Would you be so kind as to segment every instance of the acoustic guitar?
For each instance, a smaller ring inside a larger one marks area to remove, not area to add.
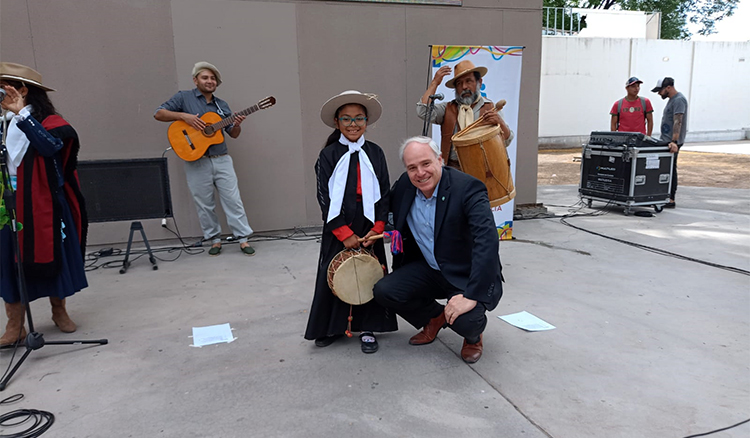
[[[223,129],[233,123],[234,116],[239,115],[245,116],[253,113],[261,109],[265,109],[269,108],[275,104],[276,100],[272,95],[261,100],[257,104],[223,119],[220,115],[214,112],[208,112],[200,117],[207,125],[203,130],[197,130],[187,123],[180,120],[172,122],[168,129],[168,137],[170,144],[177,155],[184,160],[189,161],[199,160],[210,146],[221,143],[224,139],[222,131]]]

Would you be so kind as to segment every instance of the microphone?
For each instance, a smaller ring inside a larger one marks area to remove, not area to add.
[[[7,94],[7,93],[4,89],[0,88],[0,102],[2,102],[6,96]]]
[[[442,93],[439,93],[431,95],[430,94],[429,98],[435,100],[442,100],[444,99],[444,95]]]

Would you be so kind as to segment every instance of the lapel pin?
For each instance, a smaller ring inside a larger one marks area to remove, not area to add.
[[[440,199],[443,201],[445,201],[445,196],[444,196]]]

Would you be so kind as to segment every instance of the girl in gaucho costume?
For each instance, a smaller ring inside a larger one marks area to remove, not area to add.
[[[1,62],[0,67],[0,84],[7,95],[0,104],[4,110],[8,126],[6,141],[10,182],[16,189],[16,208],[18,221],[22,226],[18,232],[21,260],[16,260],[10,226],[0,228],[0,294],[3,298],[8,319],[6,330],[0,340],[0,347],[24,341],[27,332],[24,327],[25,309],[20,296],[15,264],[22,262],[29,301],[48,296],[52,307],[52,320],[61,331],[68,333],[77,329],[65,310],[66,298],[87,286],[83,258],[87,225],[84,203],[81,193],[76,169],[79,144],[77,133],[56,111],[47,94],[52,89],[42,84],[42,76],[36,71],[20,64]]]
[[[368,238],[383,232],[388,213],[389,177],[384,153],[378,145],[363,138],[367,125],[376,122],[382,113],[382,108],[375,95],[350,90],[333,97],[324,104],[321,110],[321,118],[326,125],[335,129],[328,139],[315,165],[317,180],[317,197],[322,213],[324,223],[314,296],[304,339],[314,340],[317,347],[326,347],[338,339],[353,332],[360,332],[361,349],[365,353],[375,353],[379,348],[374,332],[387,332],[397,330],[396,314],[387,311],[373,300],[361,305],[349,305],[333,294],[328,283],[328,266],[335,256],[345,248],[352,249],[366,246],[374,252],[384,269],[386,265],[385,250],[382,240],[359,242],[360,238]]]

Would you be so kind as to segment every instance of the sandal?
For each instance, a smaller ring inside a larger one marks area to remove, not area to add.
[[[220,246],[213,246],[209,249],[208,254],[211,256],[217,256],[221,253],[222,247]]]
[[[377,352],[379,348],[377,340],[372,332],[367,331],[360,334],[361,348],[363,353],[369,354]]]

